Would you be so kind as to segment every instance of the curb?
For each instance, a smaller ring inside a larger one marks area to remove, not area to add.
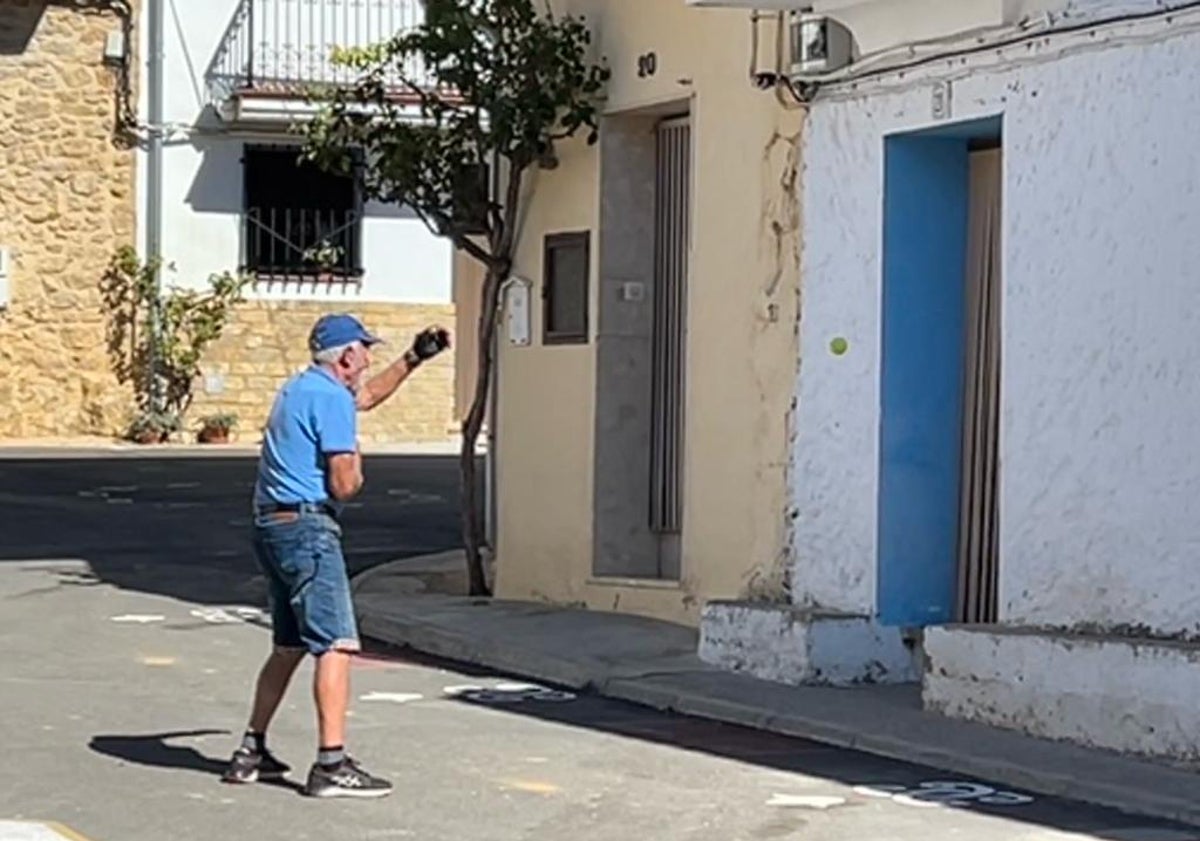
[[[1136,787],[1122,784],[1123,779],[1142,779],[1135,775],[1118,775],[1116,779],[1085,779],[1070,771],[1042,769],[989,755],[986,746],[974,753],[951,749],[917,739],[869,732],[819,718],[795,714],[780,715],[760,707],[659,684],[671,673],[659,671],[644,675],[619,674],[613,669],[535,652],[516,651],[504,640],[481,639],[447,631],[434,623],[373,615],[368,611],[359,617],[363,635],[453,661],[491,668],[498,671],[653,708],[766,731],[984,779],[1047,796],[1060,797],[1127,812],[1200,826],[1200,776],[1162,768],[1164,774],[1196,780],[1183,791],[1150,790],[1151,786]],[[982,733],[997,733],[990,728],[971,724]],[[995,738],[1012,737],[1002,730]]]
[[[755,708],[688,693],[676,693],[660,687],[646,686],[637,680],[613,681],[600,689],[601,695],[666,711],[671,711],[776,733],[978,778],[1042,795],[1083,802],[1143,816],[1160,818],[1200,826],[1200,802],[1188,796],[1157,795],[1149,791],[1063,773],[1036,770],[1000,759],[948,750],[917,741],[849,729],[826,721],[797,715],[774,716]]]

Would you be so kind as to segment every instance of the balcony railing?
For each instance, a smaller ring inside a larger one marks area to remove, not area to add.
[[[357,211],[314,208],[255,207],[247,209],[244,218],[244,270],[263,281],[284,281],[325,280],[355,282],[362,277],[360,224],[362,216]]]
[[[214,104],[227,100],[236,93],[254,92],[295,97],[311,84],[350,84],[357,78],[354,71],[335,66],[332,59],[333,48],[366,46],[388,40],[396,34],[413,29],[422,22],[424,13],[422,0],[242,0],[208,71],[209,95]],[[402,75],[419,83],[429,83],[429,78],[415,59],[393,76],[398,87]]]

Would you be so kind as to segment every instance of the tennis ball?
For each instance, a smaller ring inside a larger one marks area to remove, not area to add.
[[[842,337],[835,337],[830,344],[830,348],[833,354],[837,356],[840,356],[846,353],[848,349],[848,343],[846,339]]]

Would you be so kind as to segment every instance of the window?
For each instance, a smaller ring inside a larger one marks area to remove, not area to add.
[[[357,281],[363,274],[361,262],[361,198],[353,178],[323,171],[314,165],[299,159],[299,148],[279,146],[246,146],[244,160],[244,270],[263,280],[312,280]]]
[[[543,340],[545,344],[587,343],[588,337],[588,311],[590,248],[590,232],[552,234],[545,238],[543,290]]]

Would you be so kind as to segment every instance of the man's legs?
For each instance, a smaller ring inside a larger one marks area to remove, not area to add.
[[[345,747],[345,726],[350,688],[350,673],[351,653],[339,650],[331,650],[318,658],[314,678],[314,698],[317,708],[319,732],[319,748],[323,751]]]
[[[266,750],[266,733],[296,669],[306,653],[291,603],[291,586],[280,562],[281,554],[295,554],[294,549],[304,544],[298,516],[274,520],[265,517],[257,524],[254,545],[256,559],[266,579],[272,623],[273,650],[260,670],[256,683],[249,724],[240,746],[235,752],[222,779],[230,783],[251,783],[265,777],[281,777],[291,770]]]
[[[393,788],[389,782],[371,775],[346,755],[345,748],[346,715],[350,694],[350,667],[353,654],[361,650],[346,567],[340,544],[340,530],[332,520],[327,521],[327,530],[318,538],[315,549],[316,566],[312,577],[299,598],[292,600],[297,613],[301,635],[309,649],[318,657],[313,689],[318,715],[319,736],[317,761],[310,771],[305,793],[315,797],[380,797],[389,794]]]
[[[303,649],[285,648],[276,647],[272,652],[263,666],[258,677],[248,731],[257,734],[265,734],[270,723],[287,689],[293,675],[306,653]]]

